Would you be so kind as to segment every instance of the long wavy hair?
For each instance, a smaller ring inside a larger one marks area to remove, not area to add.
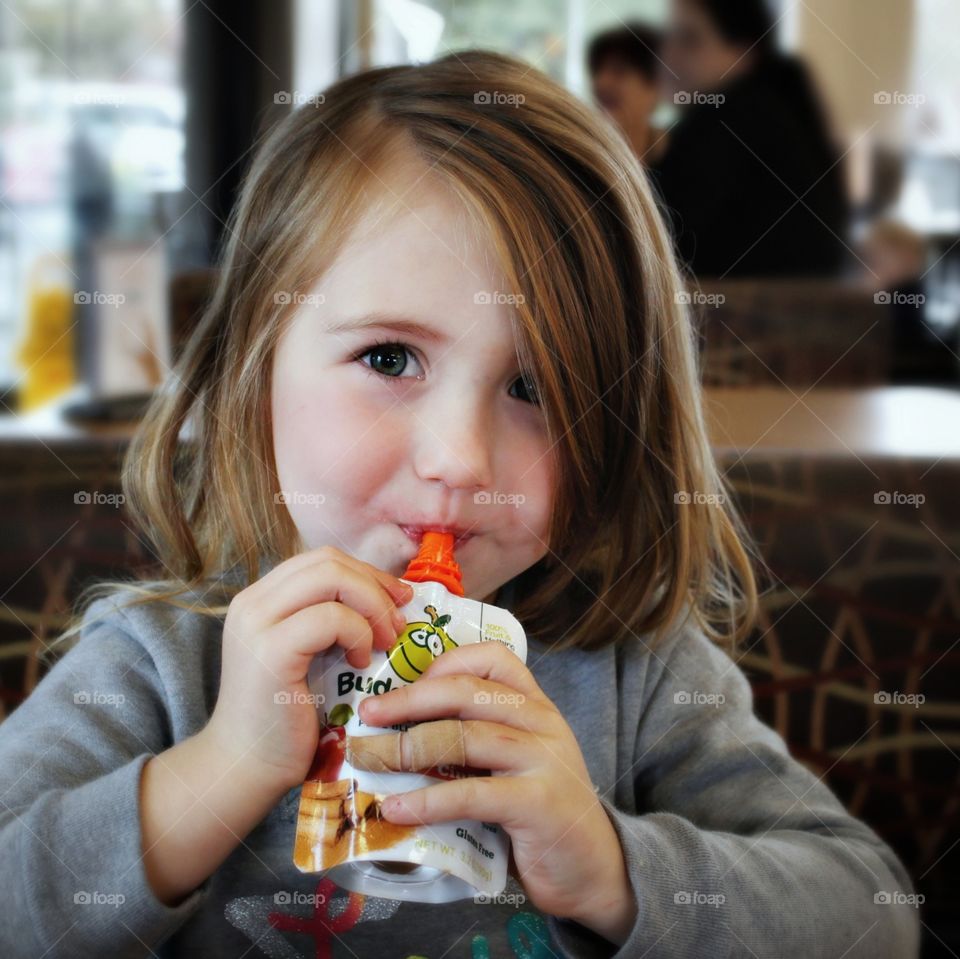
[[[124,461],[122,486],[133,518],[152,544],[161,568],[159,577],[97,583],[82,594],[77,620],[62,639],[81,628],[84,607],[103,594],[124,589],[133,603],[164,601],[210,616],[223,616],[232,596],[259,576],[262,565],[280,562],[305,548],[279,493],[270,416],[272,359],[295,306],[278,303],[277,291],[306,290],[318,280],[380,188],[398,151],[411,149],[453,189],[495,253],[517,301],[513,321],[519,355],[533,382],[559,463],[547,555],[515,579],[512,609],[528,631],[557,647],[597,648],[632,633],[656,641],[691,616],[714,641],[735,646],[755,619],[757,599],[750,544],[712,455],[704,426],[694,336],[670,242],[641,166],[613,125],[539,71],[514,58],[473,50],[424,64],[383,67],[344,78],[278,123],[257,150],[230,218],[216,286],[208,307],[134,437]]]

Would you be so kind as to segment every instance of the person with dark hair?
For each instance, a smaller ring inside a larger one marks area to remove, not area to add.
[[[668,138],[665,131],[654,126],[651,120],[660,99],[660,51],[662,37],[655,28],[639,23],[633,23],[595,35],[587,50],[587,64],[595,102],[619,127],[636,155],[645,164],[656,162],[664,153]]]
[[[775,48],[775,22],[764,0],[674,0],[662,54],[683,115],[672,130],[669,148],[652,170],[666,213],[672,222],[678,254],[695,275],[719,277],[826,275],[839,273],[845,262],[848,207],[838,155],[832,143],[825,116],[805,64]]]

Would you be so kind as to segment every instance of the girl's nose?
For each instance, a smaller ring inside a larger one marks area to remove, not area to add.
[[[444,406],[430,415],[419,412],[413,430],[419,439],[415,453],[415,471],[421,479],[441,481],[453,489],[489,488],[492,484],[492,446],[494,439],[490,420],[479,404],[464,403],[462,399],[454,406]]]

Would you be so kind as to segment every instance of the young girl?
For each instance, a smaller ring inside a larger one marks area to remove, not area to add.
[[[750,563],[705,437],[690,330],[667,237],[639,165],[612,126],[525,63],[476,51],[347,77],[281,123],[257,152],[231,223],[220,280],[208,311],[129,451],[123,482],[130,504],[157,548],[167,578],[99,589],[65,655],[0,729],[2,880],[8,920],[0,932],[2,956],[291,956],[416,957],[676,956],[905,957],[916,955],[918,922],[902,863],[754,718],[749,683],[724,649],[749,628],[756,597]],[[466,646],[442,654],[414,685],[361,706],[363,721],[379,726],[462,718],[468,762],[491,776],[440,783],[385,804],[384,816],[406,824],[466,818],[501,823],[512,840],[511,881],[501,897],[426,906],[349,893],[291,863],[299,790],[317,748],[318,718],[304,678],[314,655],[338,647],[357,670],[396,639],[395,610],[411,598],[400,577],[424,527],[454,530],[466,594],[512,609],[530,637],[527,665],[496,642]]]

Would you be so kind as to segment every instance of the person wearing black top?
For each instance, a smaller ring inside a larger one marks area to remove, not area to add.
[[[822,275],[838,274],[845,262],[848,207],[838,155],[830,141],[826,120],[804,64],[776,50],[773,40],[774,23],[763,0],[674,0],[664,56],[682,112],[663,157],[652,166],[651,174],[672,227],[679,256],[695,276],[720,278]]]

